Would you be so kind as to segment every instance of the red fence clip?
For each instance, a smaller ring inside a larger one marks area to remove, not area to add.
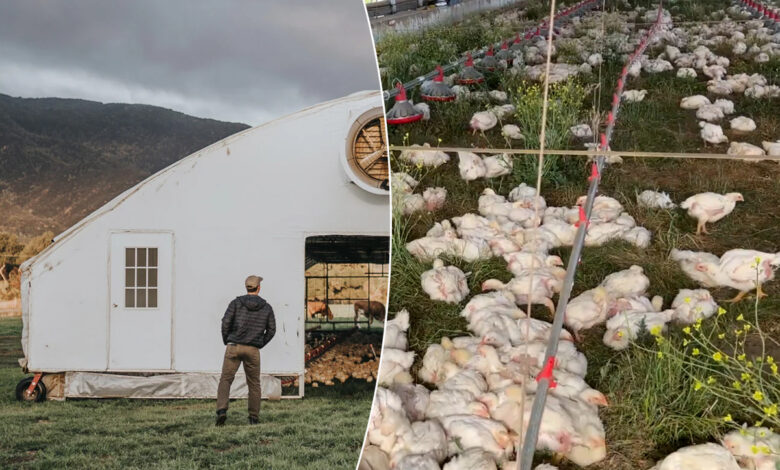
[[[623,86],[623,77],[619,78],[617,82],[617,86],[618,90],[622,90]]]
[[[614,106],[618,105],[619,101],[619,95],[616,93],[613,94],[612,106]]]
[[[613,111],[609,111],[607,117],[607,123],[611,125],[614,124],[614,116],[612,112]]]
[[[537,375],[536,379],[537,383],[543,379],[547,379],[549,384],[549,389],[555,388],[557,386],[557,382],[554,380],[553,371],[554,366],[555,362],[555,356],[549,358],[547,362],[541,372]]]
[[[583,206],[579,206],[579,220],[573,225],[578,228],[579,228],[581,224],[583,224],[584,222],[586,229],[589,225],[589,221],[587,219],[584,208]]]
[[[593,182],[592,181],[600,178],[600,174],[598,168],[597,162],[593,162],[591,168],[591,174],[588,179],[589,182]]]
[[[601,133],[600,136],[600,149],[606,151],[608,148],[607,141],[605,133]]]

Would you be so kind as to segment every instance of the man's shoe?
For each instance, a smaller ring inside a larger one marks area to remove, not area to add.
[[[249,416],[248,421],[250,425],[254,425],[259,424],[259,422],[258,418]]]
[[[225,424],[227,416],[225,410],[218,410],[217,412],[217,416],[215,426],[222,426]]]

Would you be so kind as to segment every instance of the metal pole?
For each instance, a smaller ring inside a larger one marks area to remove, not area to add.
[[[584,210],[585,220],[580,222],[580,226],[576,235],[559,299],[545,356],[544,364],[556,356],[565,312],[571,293],[576,272],[580,260],[591,212],[606,159],[603,155],[597,157],[595,163],[597,171],[595,178],[591,178]],[[529,419],[529,423],[518,462],[522,470],[531,470],[546,399],[550,384],[549,377],[540,376]],[[620,103],[620,98],[626,75],[624,71],[619,79],[608,120],[608,125],[602,138],[601,149],[605,150],[609,148],[609,143],[613,132]],[[650,29],[642,41],[640,46],[631,57],[624,70],[628,69],[639,57],[647,46],[650,38],[655,32],[660,22],[664,2],[660,2],[656,23]]]

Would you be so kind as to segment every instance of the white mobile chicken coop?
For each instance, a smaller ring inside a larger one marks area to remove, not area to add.
[[[230,300],[244,293],[243,280],[249,273],[264,276],[261,293],[274,308],[277,327],[275,338],[262,350],[263,396],[281,396],[280,377],[298,377],[299,386],[292,396],[303,396],[304,355],[306,308],[306,239],[313,237],[378,237],[386,239],[389,233],[388,170],[381,94],[365,91],[321,104],[230,136],[169,166],[131,188],[55,238],[52,245],[22,266],[23,368],[36,375],[20,382],[16,395],[28,399],[59,398],[71,397],[202,398],[214,397],[224,352],[220,331],[221,319]],[[246,396],[244,376],[237,376],[231,396]]]

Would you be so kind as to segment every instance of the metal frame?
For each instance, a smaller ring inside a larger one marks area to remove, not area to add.
[[[371,290],[371,279],[385,279],[389,281],[389,258],[388,262],[381,264],[382,268],[381,272],[371,272],[371,265],[381,263],[356,263],[358,264],[367,264],[367,271],[365,275],[330,275],[330,266],[333,264],[343,264],[341,263],[321,263],[325,265],[325,275],[305,275],[305,298],[307,302],[315,299],[310,299],[309,294],[309,279],[325,279],[325,299],[316,299],[324,301],[326,305],[330,304],[331,300],[336,301],[340,304],[349,303],[353,303],[357,300],[363,300],[372,301],[370,294]],[[367,297],[341,297],[333,299],[329,297],[331,279],[363,279],[368,281],[367,289]],[[365,323],[366,329],[370,328],[370,320],[367,315],[365,321],[347,320],[315,320],[308,318],[308,311],[305,312],[307,316],[305,322],[307,332],[314,331],[327,331],[321,328],[324,324],[332,327],[330,331],[336,331],[336,325],[343,324],[351,324],[356,327]],[[316,325],[316,327],[308,328],[310,325]]]

